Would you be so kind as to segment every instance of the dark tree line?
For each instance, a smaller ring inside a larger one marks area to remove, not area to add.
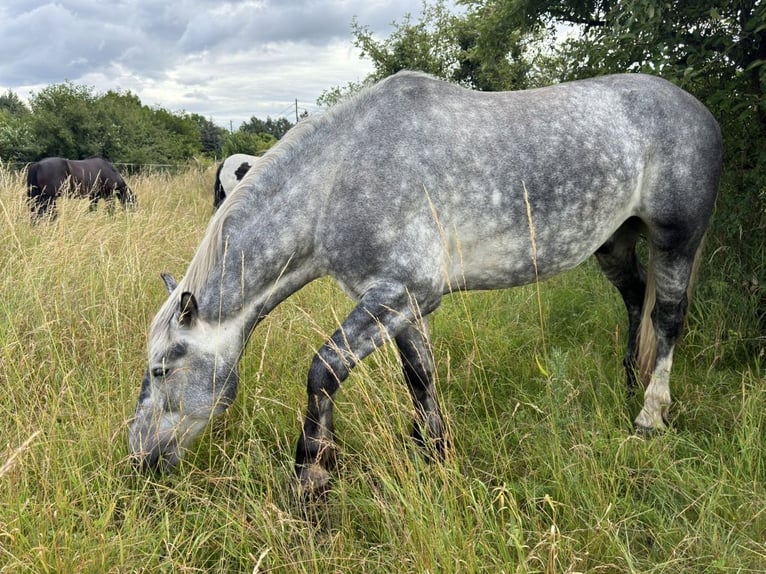
[[[175,113],[162,108],[145,106],[134,93],[113,91],[99,94],[89,87],[66,82],[49,86],[31,96],[27,105],[12,90],[0,95],[0,160],[5,162],[26,163],[50,156],[59,156],[73,159],[100,156],[117,163],[136,164],[181,164],[195,157],[205,156],[217,158],[237,152],[259,154],[272,145],[292,126],[285,118],[261,120],[254,117],[232,134],[199,114]]]

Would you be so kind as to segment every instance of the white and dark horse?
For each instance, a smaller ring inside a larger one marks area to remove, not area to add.
[[[214,209],[218,209],[224,200],[244,177],[259,158],[252,155],[238,153],[229,156],[222,161],[217,168],[214,189]]]
[[[90,201],[90,208],[94,210],[99,199],[110,201],[116,199],[125,207],[134,207],[136,202],[135,196],[115,167],[108,161],[99,157],[93,157],[81,160],[72,160],[56,157],[49,157],[29,165],[27,175],[27,199],[34,221],[48,216],[51,220],[56,217],[56,199],[63,194],[75,197],[87,197]]]
[[[329,274],[358,304],[314,357],[308,372],[308,407],[296,450],[296,471],[302,486],[314,494],[327,488],[334,459],[333,398],[352,367],[389,339],[395,341],[418,418],[413,436],[441,454],[444,429],[432,382],[433,364],[426,320],[448,292],[466,289],[495,289],[531,283],[575,267],[593,254],[624,300],[630,318],[625,363],[629,384],[634,384],[639,360],[638,334],[641,317],[650,314],[656,339],[649,381],[635,426],[645,432],[664,428],[671,401],[669,379],[674,347],[685,319],[689,278],[716,199],[722,153],[720,129],[709,111],[692,96],[664,80],[644,75],[614,75],[521,92],[479,93],[416,73],[402,72],[379,83],[323,115],[300,123],[260,160],[214,216],[181,282],[164,275],[169,297],[152,322],[148,337],[148,362],[129,432],[129,452],[142,466],[154,469],[172,468],[211,418],[233,403],[238,383],[237,362],[254,328],[279,303],[312,280]],[[648,270],[641,265],[634,249],[640,234],[646,238],[651,255]]]

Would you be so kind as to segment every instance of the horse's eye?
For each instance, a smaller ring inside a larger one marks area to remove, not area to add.
[[[151,370],[152,377],[155,378],[164,378],[167,373],[167,369],[163,366],[159,366],[161,367],[156,367]]]

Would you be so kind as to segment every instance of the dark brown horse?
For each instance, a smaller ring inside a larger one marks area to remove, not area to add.
[[[88,197],[91,209],[95,209],[99,198],[110,201],[117,198],[125,208],[135,206],[135,196],[112,164],[103,158],[95,157],[82,160],[71,160],[55,157],[50,157],[31,164],[28,169],[27,182],[28,202],[34,221],[46,217],[52,219],[56,217],[55,199],[64,193],[73,197]]]

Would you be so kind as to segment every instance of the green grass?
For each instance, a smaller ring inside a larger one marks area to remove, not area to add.
[[[297,498],[292,469],[293,450],[305,403],[305,376],[313,352],[352,306],[329,280],[316,282],[283,304],[257,330],[241,363],[243,382],[236,404],[206,432],[176,473],[160,478],[136,474],[127,459],[126,431],[144,368],[146,327],[166,295],[158,272],[182,275],[211,215],[212,171],[132,179],[140,203],[136,213],[88,213],[86,201],[62,201],[58,222],[31,227],[23,203],[23,181],[12,172],[0,173],[0,572],[566,572],[741,573],[766,571],[766,500],[764,340],[754,316],[754,303],[738,282],[726,280],[713,242],[675,364],[671,431],[646,441],[630,433],[640,399],[625,402],[621,364],[625,325],[622,303],[592,263],[540,285],[541,326],[537,288],[453,295],[433,317],[432,325],[439,391],[454,446],[446,463],[428,466],[408,440],[412,411],[393,349],[384,348],[359,365],[338,395],[336,421],[341,457],[328,500],[307,507]]]

